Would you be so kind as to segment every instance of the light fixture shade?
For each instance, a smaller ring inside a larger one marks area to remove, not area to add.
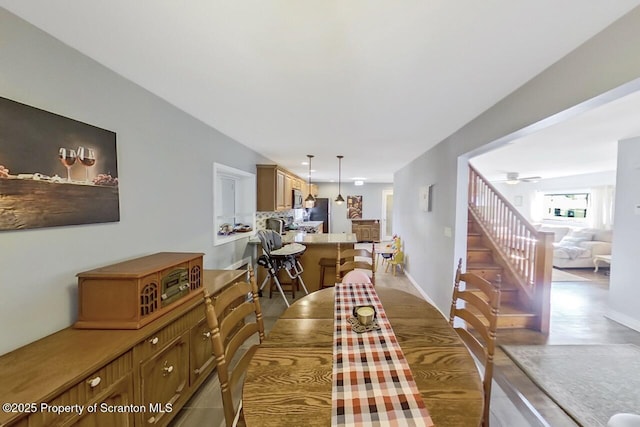
[[[304,202],[305,208],[313,208],[315,205],[315,200],[314,196],[310,193],[309,193]]]
[[[338,194],[338,195],[335,200],[336,203],[340,205],[341,204],[345,201],[341,194]]]

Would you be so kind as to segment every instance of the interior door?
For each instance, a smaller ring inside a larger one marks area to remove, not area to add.
[[[393,235],[392,223],[393,201],[393,190],[383,190],[382,193],[383,200],[382,203],[382,210],[381,221],[380,240],[391,240]]]

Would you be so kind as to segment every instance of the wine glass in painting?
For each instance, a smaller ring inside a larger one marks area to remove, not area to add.
[[[75,150],[66,148],[59,148],[59,156],[60,160],[67,170],[67,181],[71,183],[71,179],[70,170],[72,165],[75,164],[77,156]]]
[[[86,182],[89,183],[89,168],[95,164],[96,160],[95,153],[93,149],[81,146],[78,150],[77,156],[79,161],[85,166],[86,172]]]

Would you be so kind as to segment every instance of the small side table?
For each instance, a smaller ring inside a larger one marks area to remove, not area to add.
[[[595,267],[594,272],[597,272],[599,268],[599,262],[601,261],[605,262],[610,265],[611,263],[611,255],[598,255],[594,256],[593,261]]]

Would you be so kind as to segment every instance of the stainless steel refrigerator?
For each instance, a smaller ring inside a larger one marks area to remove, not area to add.
[[[323,221],[323,233],[329,233],[330,227],[330,210],[331,204],[329,198],[316,198],[315,205],[313,208],[306,209],[309,215],[309,221]]]

